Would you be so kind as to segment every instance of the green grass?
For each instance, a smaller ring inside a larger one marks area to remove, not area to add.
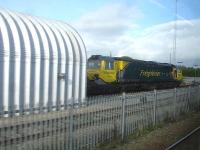
[[[118,150],[123,150],[123,145],[127,143],[135,140],[141,137],[145,136],[151,132],[155,130],[163,128],[165,125],[179,121],[191,116],[193,114],[189,112],[187,113],[182,113],[178,115],[181,115],[177,118],[179,119],[173,119],[167,116],[166,117],[163,122],[160,123],[155,126],[151,126],[147,128],[143,129],[139,129],[135,131],[135,133],[128,136],[123,140],[125,141],[121,141],[121,137],[117,137],[112,140],[111,142],[107,142],[102,144],[97,145],[93,150],[113,150],[111,149]]]
[[[123,145],[129,142],[130,141],[134,140],[138,138],[146,135],[155,130],[159,128],[162,128],[164,124],[160,124],[153,127],[154,126],[152,126],[145,129],[136,130],[135,133],[128,136],[123,140],[125,141],[121,141],[120,137],[117,138],[112,140],[112,142],[108,143],[100,144],[96,146],[93,150],[113,150],[111,149],[117,150],[121,150],[123,149]]]

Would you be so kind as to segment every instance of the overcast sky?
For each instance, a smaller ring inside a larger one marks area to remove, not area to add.
[[[172,54],[174,31],[175,9],[175,0],[48,0],[35,0],[31,1],[23,0],[5,0],[7,1],[0,0],[0,5],[1,7],[38,16],[60,20],[67,22],[75,27],[83,37],[89,56],[93,54],[110,55],[110,53],[114,56],[129,56],[138,59],[159,61],[164,62],[169,62],[170,58],[170,53]],[[180,61],[187,65],[200,64],[200,0],[178,0],[177,42],[176,57],[176,62]]]

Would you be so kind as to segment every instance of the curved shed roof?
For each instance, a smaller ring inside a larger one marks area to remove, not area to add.
[[[14,105],[28,105],[32,107],[36,105],[47,105],[49,106],[67,103],[71,103],[70,100],[73,99],[77,102],[85,98],[86,74],[86,60],[87,62],[85,46],[82,39],[76,30],[67,24],[63,22],[45,19],[10,11],[4,9],[0,9],[0,87],[0,103],[6,107],[14,107]]]

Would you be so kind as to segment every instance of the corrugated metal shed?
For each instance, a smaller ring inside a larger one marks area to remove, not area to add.
[[[84,100],[86,91],[86,53],[85,46],[77,31],[67,24],[62,22],[44,19],[9,11],[9,10],[0,9],[0,112],[7,111],[11,113],[15,110],[22,112],[26,109],[32,110],[40,105],[40,109],[46,107],[51,110],[53,106],[59,107],[73,102],[77,103]]]

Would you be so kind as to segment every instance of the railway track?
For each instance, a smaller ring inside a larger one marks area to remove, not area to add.
[[[194,143],[191,143],[187,141],[191,140],[192,136],[194,139],[194,135],[195,137],[196,135],[200,137],[200,126],[198,127],[197,128],[193,130],[184,137],[179,140],[173,144],[171,145],[167,148],[164,150],[186,150],[186,149],[188,150],[188,146],[191,146],[189,145],[196,147],[198,150],[198,145],[194,145]],[[193,147],[192,149],[194,150]],[[199,144],[198,142],[197,144]]]
[[[188,83],[184,82],[179,85],[180,86],[174,87],[170,87],[172,86],[167,87],[153,88],[148,88],[150,89],[146,88],[147,89],[143,88],[138,88],[140,87],[133,89],[135,90],[131,90],[124,92],[126,93],[133,93],[148,92],[155,90],[153,89],[160,90],[166,90],[174,88],[185,88],[190,86],[193,87],[191,86],[196,86],[200,85],[200,82],[190,82]],[[91,98],[90,97],[98,96],[102,96],[106,95],[107,96],[111,95],[112,96],[114,94],[122,94],[123,92],[124,91],[119,90],[119,89],[115,91],[111,92],[108,92],[108,90],[113,88],[114,86],[115,88],[114,84],[113,86],[108,88],[109,87],[105,88],[107,87],[101,87],[97,90],[99,91],[103,91],[101,90],[104,89],[103,92],[96,94],[89,94],[88,92],[87,97]],[[89,89],[91,90],[94,88]]]

